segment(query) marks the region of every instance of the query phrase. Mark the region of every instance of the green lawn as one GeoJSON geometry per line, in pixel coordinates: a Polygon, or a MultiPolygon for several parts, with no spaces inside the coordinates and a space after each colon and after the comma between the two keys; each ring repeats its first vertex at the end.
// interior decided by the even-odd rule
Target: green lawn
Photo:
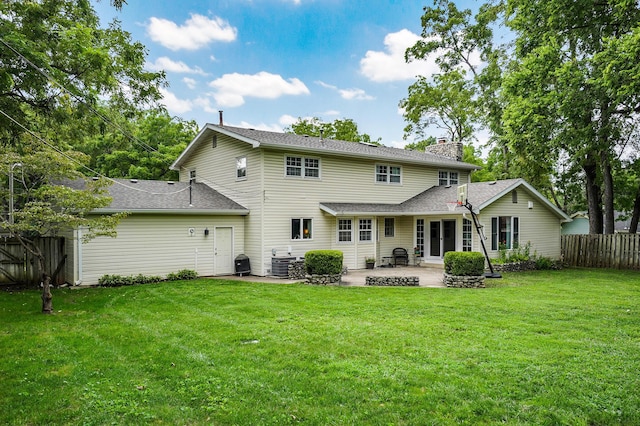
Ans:
{"type": "Polygon", "coordinates": [[[340,425],[556,424],[579,425],[640,424],[640,273],[603,270],[567,270],[511,274],[489,282],[490,289],[465,289],[337,287],[243,283],[234,281],[208,280],[143,285],[134,287],[54,290],[54,316],[41,315],[38,292],[0,292],[0,424],[235,424],[242,425],[279,424],[340,425]]]}

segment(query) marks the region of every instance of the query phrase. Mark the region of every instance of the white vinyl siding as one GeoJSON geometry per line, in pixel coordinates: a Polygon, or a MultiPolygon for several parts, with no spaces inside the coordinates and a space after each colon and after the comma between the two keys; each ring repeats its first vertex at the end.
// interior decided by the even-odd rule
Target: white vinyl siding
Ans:
{"type": "Polygon", "coordinates": [[[210,276],[218,274],[214,268],[214,243],[213,230],[218,226],[233,228],[233,256],[245,252],[244,218],[240,216],[211,216],[159,215],[133,214],[123,219],[117,227],[117,238],[98,237],[82,245],[76,238],[75,242],[74,259],[75,269],[82,267],[82,271],[76,271],[74,281],[81,279],[84,285],[96,284],[101,276],[108,274],[116,274],[125,276],[138,274],[160,276],[165,276],[169,273],[185,269],[195,270],[200,276],[210,276]],[[205,228],[210,230],[209,236],[205,236],[205,228]],[[189,233],[190,228],[194,228],[194,234],[189,233]]]}

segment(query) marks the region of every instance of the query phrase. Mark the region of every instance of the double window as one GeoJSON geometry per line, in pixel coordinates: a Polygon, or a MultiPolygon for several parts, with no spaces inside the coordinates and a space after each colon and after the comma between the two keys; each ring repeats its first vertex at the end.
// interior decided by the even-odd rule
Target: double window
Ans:
{"type": "Polygon", "coordinates": [[[497,217],[492,217],[491,222],[491,244],[492,250],[507,249],[517,248],[519,243],[519,218],[510,216],[501,216],[497,217]]]}
{"type": "Polygon", "coordinates": [[[401,167],[397,166],[378,164],[376,168],[375,178],[377,183],[397,184],[401,184],[401,167]]]}
{"type": "Polygon", "coordinates": [[[320,178],[320,160],[316,158],[311,158],[295,156],[286,156],[286,163],[285,172],[286,176],[291,177],[314,178],[320,178]]]}
{"type": "Polygon", "coordinates": [[[312,218],[292,218],[291,221],[291,240],[297,240],[301,239],[306,240],[312,239],[312,218]]]}
{"type": "Polygon", "coordinates": [[[458,185],[459,181],[459,173],[455,171],[439,171],[438,176],[439,187],[440,186],[458,185]]]}

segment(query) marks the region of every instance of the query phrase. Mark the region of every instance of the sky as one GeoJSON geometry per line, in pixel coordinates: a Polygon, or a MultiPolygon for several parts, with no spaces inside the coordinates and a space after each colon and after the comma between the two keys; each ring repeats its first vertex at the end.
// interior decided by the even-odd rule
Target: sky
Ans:
{"type": "MultiPolygon", "coordinates": [[[[403,139],[405,123],[398,106],[417,75],[431,76],[438,68],[432,60],[405,64],[404,51],[419,39],[423,6],[433,4],[428,0],[131,0],[119,12],[110,6],[108,0],[92,1],[104,27],[116,17],[124,30],[130,32],[133,40],[145,45],[148,52],[146,69],[165,70],[169,84],[163,91],[163,102],[170,114],[186,120],[195,120],[200,128],[207,123],[219,123],[219,110],[223,110],[224,124],[280,132],[299,118],[317,117],[326,122],[348,118],[357,122],[360,133],[366,133],[388,146],[402,147],[413,138],[403,139]]],[[[434,129],[426,133],[437,137],[445,135],[441,130],[434,129]]]]}

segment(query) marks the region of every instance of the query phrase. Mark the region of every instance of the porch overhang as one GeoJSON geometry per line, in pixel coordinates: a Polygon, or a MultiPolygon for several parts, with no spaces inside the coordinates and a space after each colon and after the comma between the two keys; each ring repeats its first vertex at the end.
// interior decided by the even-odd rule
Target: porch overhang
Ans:
{"type": "Polygon", "coordinates": [[[412,210],[404,208],[401,204],[353,203],[335,203],[323,202],[319,204],[319,208],[330,215],[336,217],[371,216],[392,216],[396,217],[403,216],[431,216],[454,215],[460,215],[468,210],[462,210],[458,205],[454,211],[448,209],[444,210],[439,209],[426,211],[422,210],[412,210]]]}

